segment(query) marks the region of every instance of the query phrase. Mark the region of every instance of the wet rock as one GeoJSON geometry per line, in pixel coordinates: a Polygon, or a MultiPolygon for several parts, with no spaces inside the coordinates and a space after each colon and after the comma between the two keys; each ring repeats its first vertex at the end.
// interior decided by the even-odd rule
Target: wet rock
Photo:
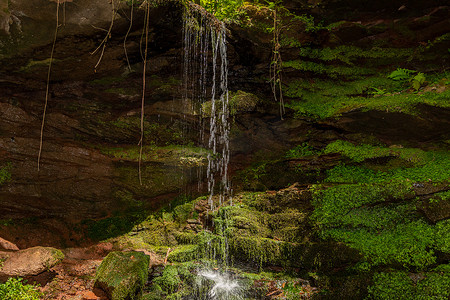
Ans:
{"type": "Polygon", "coordinates": [[[11,253],[3,253],[3,257],[6,258],[0,271],[0,276],[26,276],[37,275],[49,269],[63,260],[64,254],[60,250],[49,247],[34,247],[11,253]]]}
{"type": "Polygon", "coordinates": [[[141,252],[131,251],[133,252],[112,252],[108,254],[102,262],[97,271],[94,287],[100,288],[106,292],[111,300],[136,299],[141,293],[148,276],[148,270],[150,261],[150,257],[141,252]]]}

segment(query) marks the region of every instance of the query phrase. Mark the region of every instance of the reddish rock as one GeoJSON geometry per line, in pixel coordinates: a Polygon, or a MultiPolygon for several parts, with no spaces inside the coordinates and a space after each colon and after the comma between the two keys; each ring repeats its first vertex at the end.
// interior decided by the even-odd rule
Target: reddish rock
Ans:
{"type": "Polygon", "coordinates": [[[49,247],[34,247],[14,252],[7,253],[6,258],[0,271],[0,276],[24,276],[37,275],[49,269],[59,263],[64,257],[63,253],[57,249],[49,247]]]}
{"type": "Polygon", "coordinates": [[[2,248],[8,250],[19,250],[19,248],[15,244],[4,239],[0,238],[0,248],[2,248]]]}
{"type": "Polygon", "coordinates": [[[86,291],[82,296],[82,300],[97,300],[101,298],[99,297],[91,291],[86,291]]]}

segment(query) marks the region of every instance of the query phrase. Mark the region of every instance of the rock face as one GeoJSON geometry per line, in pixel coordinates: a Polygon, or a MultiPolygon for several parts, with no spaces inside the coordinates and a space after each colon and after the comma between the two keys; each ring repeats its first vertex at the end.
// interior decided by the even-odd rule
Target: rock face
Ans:
{"type": "MultiPolygon", "coordinates": [[[[0,0],[0,169],[10,164],[11,179],[0,186],[0,235],[22,248],[37,245],[74,245],[84,241],[85,230],[92,231],[87,224],[102,222],[111,226],[96,231],[111,232],[120,227],[123,233],[134,225],[120,226],[110,220],[116,217],[121,224],[123,211],[140,212],[154,210],[166,204],[178,193],[203,193],[205,186],[202,158],[173,151],[172,146],[201,145],[199,136],[208,137],[208,125],[195,113],[193,99],[182,99],[186,92],[183,86],[183,7],[178,0],[150,2],[160,4],[150,8],[149,59],[144,107],[145,119],[144,153],[142,173],[143,185],[139,181],[136,145],[140,139],[140,117],[142,89],[141,33],[144,22],[144,10],[135,7],[133,22],[126,40],[130,14],[129,1],[60,0],[60,20],[50,79],[49,94],[40,170],[36,171],[49,61],[56,21],[56,0],[0,0]],[[94,51],[106,37],[107,41],[104,51],[94,51]],[[105,31],[113,24],[109,36],[105,31]]],[[[416,143],[448,139],[448,109],[426,107],[420,110],[420,117],[388,112],[352,110],[344,112],[339,120],[327,120],[317,123],[305,117],[293,118],[294,112],[289,110],[282,121],[267,80],[272,52],[272,36],[257,26],[243,27],[235,24],[228,27],[229,82],[233,120],[231,131],[231,172],[245,168],[256,159],[265,159],[271,155],[283,155],[287,150],[309,140],[320,149],[343,135],[361,134],[374,136],[389,144],[405,140],[416,143]]],[[[323,1],[313,9],[308,1],[293,0],[284,2],[287,8],[309,11],[319,20],[319,16],[329,23],[348,18],[344,23],[326,29],[306,28],[302,21],[291,22],[281,39],[291,44],[282,46],[283,61],[312,59],[294,44],[309,45],[315,49],[335,47],[354,43],[366,47],[398,41],[399,46],[415,47],[435,38],[448,28],[448,7],[438,7],[436,2],[411,5],[410,9],[419,5],[421,11],[404,14],[397,10],[401,1],[389,5],[392,14],[379,11],[386,1],[367,7],[355,1],[323,1]],[[370,12],[358,16],[359,9],[370,12]],[[358,17],[371,21],[358,22],[358,17]]],[[[283,180],[291,162],[284,161],[273,167],[268,165],[266,188],[281,188],[294,181],[283,180]]],[[[291,82],[301,78],[309,85],[323,82],[327,73],[312,74],[314,70],[286,70],[283,83],[290,86],[291,82]]],[[[249,5],[249,15],[262,26],[271,26],[270,11],[249,5]]],[[[344,57],[344,70],[349,70],[347,64],[359,65],[366,54],[349,53],[359,59],[354,62],[344,57]]],[[[316,88],[311,94],[348,82],[340,78],[333,85],[316,88]]],[[[448,56],[438,55],[438,65],[445,65],[448,56]]],[[[418,66],[406,66],[417,69],[425,63],[419,62],[418,66]]],[[[368,93],[363,89],[350,94],[368,93]]]]}
{"type": "Polygon", "coordinates": [[[64,258],[64,254],[60,250],[49,247],[35,247],[26,249],[15,252],[4,252],[0,253],[0,258],[4,259],[2,268],[0,268],[0,276],[21,276],[21,277],[33,275],[37,275],[49,269],[59,263],[64,258]]]}
{"type": "Polygon", "coordinates": [[[131,251],[133,252],[112,252],[108,254],[102,262],[97,271],[95,283],[95,287],[103,289],[108,295],[111,300],[137,299],[138,295],[141,293],[148,276],[148,270],[150,261],[150,257],[141,252],[131,251]]]}

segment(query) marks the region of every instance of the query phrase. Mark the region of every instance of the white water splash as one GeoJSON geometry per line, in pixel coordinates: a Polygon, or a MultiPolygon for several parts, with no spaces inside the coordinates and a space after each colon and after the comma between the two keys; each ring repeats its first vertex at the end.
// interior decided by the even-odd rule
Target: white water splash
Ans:
{"type": "Polygon", "coordinates": [[[217,300],[231,300],[229,299],[237,300],[244,299],[243,294],[243,290],[236,279],[232,279],[227,273],[223,274],[217,271],[211,270],[202,270],[198,272],[198,275],[207,279],[214,282],[213,286],[210,290],[208,295],[210,299],[217,300]]]}

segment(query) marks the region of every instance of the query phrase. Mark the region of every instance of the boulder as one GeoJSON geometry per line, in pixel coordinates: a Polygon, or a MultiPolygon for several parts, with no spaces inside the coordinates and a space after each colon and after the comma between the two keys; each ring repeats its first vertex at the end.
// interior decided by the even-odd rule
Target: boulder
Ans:
{"type": "Polygon", "coordinates": [[[102,262],[97,271],[94,287],[99,288],[106,292],[110,300],[136,299],[141,293],[148,276],[148,270],[150,261],[150,257],[141,252],[131,251],[129,252],[112,252],[108,254],[102,262]]]}
{"type": "Polygon", "coordinates": [[[64,255],[60,250],[49,247],[34,247],[14,252],[1,253],[0,257],[3,257],[4,262],[2,267],[0,267],[0,276],[18,276],[22,277],[27,276],[37,275],[51,268],[63,260],[64,255]]]}

